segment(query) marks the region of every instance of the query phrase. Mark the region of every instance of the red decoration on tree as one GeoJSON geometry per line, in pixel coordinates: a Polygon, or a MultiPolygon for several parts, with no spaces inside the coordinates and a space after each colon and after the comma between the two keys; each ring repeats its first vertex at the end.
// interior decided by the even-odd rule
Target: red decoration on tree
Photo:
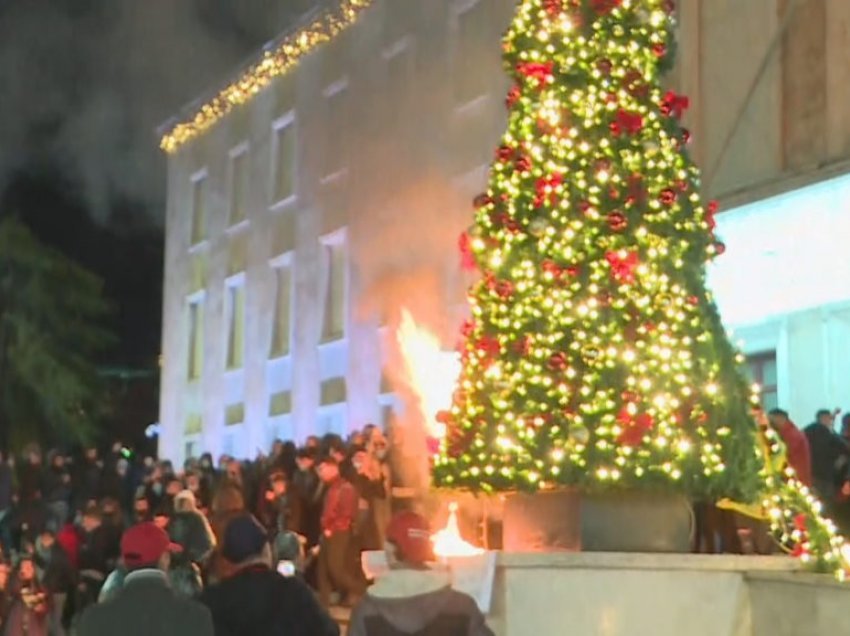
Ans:
{"type": "Polygon", "coordinates": [[[607,219],[608,224],[611,229],[616,232],[624,230],[628,224],[626,217],[619,211],[615,211],[608,214],[607,219]]]}
{"type": "Polygon", "coordinates": [[[626,109],[619,109],[616,116],[616,120],[611,125],[611,130],[614,135],[618,135],[624,132],[628,134],[634,135],[640,132],[643,127],[643,118],[639,113],[625,110],[626,109]]]}
{"type": "Polygon", "coordinates": [[[624,253],[613,251],[606,252],[606,259],[610,266],[612,275],[618,282],[625,284],[632,284],[635,280],[635,274],[639,261],[638,253],[633,251],[624,253]]]}
{"type": "Polygon", "coordinates": [[[466,319],[462,324],[461,329],[461,333],[463,337],[468,339],[474,334],[475,326],[475,322],[470,319],[466,319]]]}
{"type": "Polygon", "coordinates": [[[484,335],[477,341],[477,349],[488,358],[492,358],[501,354],[501,346],[497,338],[488,335],[484,335]]]}
{"type": "Polygon", "coordinates": [[[654,419],[649,413],[642,413],[632,416],[627,407],[624,406],[617,418],[623,429],[618,439],[620,444],[633,447],[641,444],[644,436],[652,430],[654,423],[654,419]]]}
{"type": "Polygon", "coordinates": [[[652,46],[652,50],[656,57],[660,58],[664,57],[667,53],[667,48],[665,44],[661,43],[657,43],[652,46]]]}
{"type": "Polygon", "coordinates": [[[521,173],[525,173],[530,172],[532,165],[531,159],[525,155],[521,155],[516,159],[515,166],[516,170],[521,173]]]}
{"type": "Polygon", "coordinates": [[[676,202],[677,198],[676,192],[672,189],[668,188],[661,191],[659,198],[662,204],[669,206],[673,205],[676,202]]]}
{"type": "Polygon", "coordinates": [[[567,360],[566,355],[562,352],[558,352],[551,355],[548,361],[548,366],[553,370],[559,371],[563,371],[567,366],[567,360]]]}
{"type": "Polygon", "coordinates": [[[561,184],[563,180],[562,175],[557,173],[546,177],[542,177],[538,179],[535,185],[536,195],[534,201],[534,207],[540,207],[545,204],[554,205],[558,199],[557,189],[561,184]]]}
{"type": "Polygon", "coordinates": [[[486,193],[482,193],[477,195],[473,201],[473,204],[476,209],[482,208],[492,204],[494,200],[486,193]]]}
{"type": "Polygon", "coordinates": [[[505,101],[507,108],[510,109],[518,102],[521,97],[521,89],[519,85],[514,85],[508,92],[505,101]]]}
{"type": "Polygon", "coordinates": [[[544,8],[549,15],[553,17],[557,17],[564,12],[563,0],[544,0],[544,8]]]}
{"type": "Polygon", "coordinates": [[[510,146],[504,145],[500,145],[496,152],[496,156],[498,160],[506,163],[512,160],[515,154],[516,149],[510,146]]]}
{"type": "Polygon", "coordinates": [[[716,254],[719,256],[724,254],[726,251],[726,244],[721,241],[717,241],[714,245],[716,254]]]}
{"type": "Polygon", "coordinates": [[[506,299],[513,295],[514,291],[514,285],[509,281],[500,281],[497,285],[496,292],[501,298],[506,299]]]}
{"type": "Polygon", "coordinates": [[[597,69],[604,75],[609,75],[613,67],[612,62],[606,58],[602,58],[597,63],[597,69]]]}
{"type": "Polygon", "coordinates": [[[531,339],[529,335],[523,336],[514,343],[514,348],[517,354],[521,356],[525,356],[529,353],[531,345],[531,339]]]}
{"type": "Polygon", "coordinates": [[[554,81],[554,62],[548,62],[543,63],[533,62],[520,62],[517,66],[517,71],[522,75],[530,79],[536,80],[539,88],[554,81]]]}
{"type": "Polygon", "coordinates": [[[627,196],[625,201],[627,205],[641,204],[645,201],[646,195],[646,190],[643,184],[643,177],[638,173],[634,173],[629,176],[627,183],[627,196]]]}
{"type": "Polygon", "coordinates": [[[607,15],[622,4],[622,0],[591,0],[590,4],[593,11],[600,15],[607,15]]]}
{"type": "Polygon", "coordinates": [[[471,243],[470,238],[467,232],[462,232],[458,240],[458,245],[461,255],[461,268],[466,271],[472,271],[476,269],[476,260],[471,248],[471,243]]]}
{"type": "Polygon", "coordinates": [[[661,103],[661,112],[666,116],[672,116],[680,120],[685,110],[689,107],[689,100],[687,96],[680,95],[672,91],[668,91],[664,96],[661,103]]]}
{"type": "Polygon", "coordinates": [[[542,262],[541,267],[545,273],[549,273],[557,277],[561,272],[561,268],[552,260],[547,259],[542,262]]]}

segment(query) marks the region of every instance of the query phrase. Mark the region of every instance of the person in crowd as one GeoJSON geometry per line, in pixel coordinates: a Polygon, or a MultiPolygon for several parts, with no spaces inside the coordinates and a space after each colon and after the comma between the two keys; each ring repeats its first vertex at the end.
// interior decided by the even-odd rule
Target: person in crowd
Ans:
{"type": "Polygon", "coordinates": [[[296,459],[297,470],[292,479],[290,500],[294,508],[298,510],[297,519],[293,526],[294,531],[305,537],[307,547],[311,548],[319,543],[321,508],[323,491],[316,470],[315,461],[316,457],[315,450],[306,447],[298,451],[296,459]]]}
{"type": "Polygon", "coordinates": [[[10,574],[9,566],[4,562],[0,561],[0,634],[5,633],[6,621],[9,614],[11,603],[10,574]]]}
{"type": "Polygon", "coordinates": [[[169,522],[167,530],[171,540],[182,548],[173,557],[170,579],[175,592],[189,598],[196,598],[203,588],[201,570],[206,564],[216,545],[216,540],[208,520],[197,510],[194,494],[189,490],[184,490],[175,497],[175,512],[169,522]]]}
{"type": "Polygon", "coordinates": [[[100,504],[102,524],[106,538],[106,550],[107,564],[111,569],[119,559],[120,551],[120,543],[125,527],[124,516],[119,501],[111,497],[104,497],[100,504]]]}
{"type": "Polygon", "coordinates": [[[121,589],[114,598],[103,603],[90,607],[82,616],[77,629],[78,636],[112,636],[118,631],[124,636],[213,636],[214,632],[211,615],[203,605],[192,600],[180,598],[169,586],[167,576],[171,559],[171,551],[178,548],[170,542],[167,534],[153,523],[143,523],[131,527],[123,535],[121,545],[121,558],[128,572],[121,589]]]}
{"type": "Polygon", "coordinates": [[[327,490],[321,518],[321,526],[322,536],[319,549],[318,572],[319,597],[325,606],[330,606],[330,595],[334,590],[347,597],[348,604],[353,605],[361,597],[367,584],[354,557],[356,553],[353,531],[358,509],[358,495],[353,485],[341,476],[339,464],[335,457],[330,455],[323,458],[318,466],[319,476],[327,490]]]}
{"type": "Polygon", "coordinates": [[[81,511],[100,498],[102,494],[101,483],[103,464],[99,457],[98,448],[90,446],[85,448],[82,460],[75,469],[73,482],[74,500],[74,505],[76,509],[81,511]]]}
{"type": "Polygon", "coordinates": [[[257,516],[271,537],[278,532],[288,530],[299,526],[299,520],[297,519],[298,509],[290,500],[288,493],[287,477],[282,469],[275,469],[268,477],[266,485],[256,506],[257,516]]]}
{"type": "Polygon", "coordinates": [[[49,530],[45,530],[40,535],[35,546],[34,561],[39,581],[50,597],[50,609],[49,628],[52,636],[60,636],[65,633],[65,629],[70,623],[68,614],[71,607],[67,601],[73,598],[76,587],[76,572],[64,550],[57,541],[53,533],[49,530]]]}
{"type": "Polygon", "coordinates": [[[11,602],[4,632],[4,636],[48,636],[49,620],[49,595],[42,585],[37,581],[35,563],[30,555],[22,555],[20,559],[11,583],[11,602]]]}
{"type": "Polygon", "coordinates": [[[101,510],[94,505],[87,507],[82,516],[82,538],[79,550],[79,576],[77,600],[77,607],[82,608],[96,601],[103,583],[112,568],[108,557],[109,543],[108,529],[104,528],[101,510]]]}
{"type": "Polygon", "coordinates": [[[807,486],[812,486],[811,455],[808,440],[805,434],[791,421],[787,412],[778,408],[774,408],[768,414],[768,419],[771,427],[775,430],[782,440],[786,448],[788,465],[793,469],[799,481],[807,486]]]}
{"type": "Polygon", "coordinates": [[[16,498],[15,489],[15,481],[12,467],[7,460],[4,454],[0,451],[0,548],[2,552],[8,554],[12,547],[12,522],[13,506],[16,498]]]}
{"type": "Polygon", "coordinates": [[[145,495],[145,486],[140,486],[137,490],[136,496],[133,503],[133,507],[131,519],[133,525],[140,523],[152,521],[153,516],[152,514],[150,502],[145,495]]]}
{"type": "Polygon", "coordinates": [[[812,486],[826,506],[830,506],[836,499],[841,485],[847,481],[848,464],[850,464],[850,449],[841,437],[833,429],[835,413],[822,408],[816,413],[815,422],[806,427],[804,431],[809,444],[811,457],[812,486]]]}
{"type": "Polygon", "coordinates": [[[211,503],[211,493],[202,477],[201,473],[196,470],[187,473],[184,478],[186,490],[190,491],[193,495],[195,500],[197,509],[201,511],[209,510],[211,503]]]}
{"type": "Polygon", "coordinates": [[[374,456],[363,447],[354,449],[352,462],[355,472],[353,482],[359,498],[358,507],[358,513],[355,530],[360,550],[372,551],[381,549],[382,545],[379,534],[375,514],[376,502],[386,499],[387,495],[383,476],[380,465],[374,456]]]}
{"type": "Polygon", "coordinates": [[[244,514],[231,520],[225,531],[221,553],[234,567],[234,571],[227,579],[206,589],[201,599],[212,613],[216,636],[275,636],[283,634],[294,636],[338,636],[339,628],[316,600],[309,588],[297,577],[283,575],[275,570],[266,531],[252,515],[244,514]]]}
{"type": "Polygon", "coordinates": [[[367,436],[367,451],[377,465],[383,484],[384,496],[372,500],[372,510],[375,520],[375,526],[378,537],[378,544],[382,547],[385,543],[385,532],[391,519],[392,473],[389,461],[389,443],[383,432],[373,424],[369,424],[364,430],[367,436]]]}
{"type": "MultiPolygon", "coordinates": [[[[223,481],[213,498],[210,522],[218,546],[221,545],[226,527],[230,520],[244,513],[246,509],[244,497],[240,489],[236,486],[223,481]]],[[[230,568],[226,560],[221,557],[220,549],[216,548],[210,558],[209,573],[210,580],[220,580],[228,575],[230,568]]]]}
{"type": "Polygon", "coordinates": [[[472,598],[451,588],[449,572],[429,566],[433,559],[430,528],[426,519],[413,511],[404,511],[393,517],[386,531],[387,541],[386,550],[390,571],[378,579],[352,612],[348,632],[348,636],[381,636],[387,634],[398,636],[493,636],[493,632],[486,624],[484,616],[472,598]]]}
{"type": "Polygon", "coordinates": [[[56,450],[48,454],[48,466],[44,480],[44,494],[47,516],[47,526],[54,533],[63,527],[68,520],[72,493],[71,484],[71,477],[67,469],[64,455],[56,450]]]}

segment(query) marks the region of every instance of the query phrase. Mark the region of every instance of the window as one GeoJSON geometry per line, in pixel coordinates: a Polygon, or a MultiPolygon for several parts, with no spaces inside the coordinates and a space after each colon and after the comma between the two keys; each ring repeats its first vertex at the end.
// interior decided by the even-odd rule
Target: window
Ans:
{"type": "Polygon", "coordinates": [[[273,267],[276,283],[275,300],[270,352],[270,359],[282,357],[289,354],[291,350],[292,285],[292,267],[288,262],[273,267]]]}
{"type": "Polygon", "coordinates": [[[272,185],[272,200],[274,204],[285,202],[293,198],[296,193],[296,156],[297,144],[294,112],[290,112],[275,122],[274,129],[272,185]]]}
{"type": "Polygon", "coordinates": [[[458,2],[455,17],[454,68],[453,77],[455,84],[455,96],[457,105],[463,105],[487,94],[490,88],[489,82],[490,74],[486,71],[485,56],[489,48],[488,27],[489,19],[488,10],[491,3],[486,0],[463,0],[458,2]]]}
{"type": "Polygon", "coordinates": [[[206,240],[207,225],[208,185],[208,179],[205,171],[194,176],[191,181],[192,189],[192,201],[191,228],[190,232],[191,240],[191,245],[196,245],[206,240]]]}
{"type": "Polygon", "coordinates": [[[749,378],[753,382],[757,384],[761,387],[762,406],[766,411],[778,407],[778,397],[777,364],[775,352],[767,352],[749,356],[746,361],[746,366],[749,378]]]}
{"type": "Polygon", "coordinates": [[[247,147],[243,146],[231,152],[229,170],[229,225],[234,226],[247,219],[248,214],[247,205],[248,181],[248,156],[247,147]]]}
{"type": "Polygon", "coordinates": [[[348,88],[348,81],[344,79],[331,85],[324,90],[327,106],[329,127],[325,149],[323,180],[330,180],[345,172],[347,165],[346,133],[349,124],[347,120],[348,88]]]}
{"type": "Polygon", "coordinates": [[[325,241],[321,244],[325,278],[325,289],[322,330],[322,343],[340,339],[345,336],[346,308],[347,262],[345,243],[342,237],[336,237],[325,241]]]}
{"type": "Polygon", "coordinates": [[[189,301],[189,336],[188,367],[188,380],[193,381],[200,379],[203,366],[204,335],[203,324],[203,305],[202,300],[189,301]]]}
{"type": "Polygon", "coordinates": [[[242,368],[244,356],[245,289],[244,284],[240,282],[226,285],[227,346],[226,366],[227,370],[234,370],[242,368]]]}
{"type": "Polygon", "coordinates": [[[385,51],[384,55],[386,62],[386,73],[388,88],[388,96],[394,105],[388,113],[394,120],[386,124],[399,126],[404,118],[406,105],[410,96],[410,82],[412,75],[412,51],[408,38],[403,38],[385,51]]]}

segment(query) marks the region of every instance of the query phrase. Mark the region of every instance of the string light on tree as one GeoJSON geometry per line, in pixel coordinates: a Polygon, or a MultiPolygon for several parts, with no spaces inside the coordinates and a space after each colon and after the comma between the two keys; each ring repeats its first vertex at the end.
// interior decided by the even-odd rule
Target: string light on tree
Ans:
{"type": "MultiPolygon", "coordinates": [[[[756,501],[767,480],[751,412],[750,391],[705,283],[705,264],[724,251],[715,234],[716,204],[702,205],[698,171],[686,152],[690,135],[680,122],[689,105],[687,98],[661,87],[660,77],[673,63],[674,6],[670,0],[521,0],[502,45],[505,68],[513,82],[506,98],[508,126],[492,162],[488,190],[475,199],[475,222],[460,241],[464,266],[479,269],[480,279],[468,292],[472,318],[463,326],[462,370],[451,410],[444,417],[447,433],[433,467],[438,485],[488,491],[568,486],[668,489],[697,497],[756,501]]],[[[772,505],[782,519],[811,496],[774,479],[772,505]]],[[[807,554],[817,542],[825,559],[835,561],[840,550],[807,531],[807,554]]]]}

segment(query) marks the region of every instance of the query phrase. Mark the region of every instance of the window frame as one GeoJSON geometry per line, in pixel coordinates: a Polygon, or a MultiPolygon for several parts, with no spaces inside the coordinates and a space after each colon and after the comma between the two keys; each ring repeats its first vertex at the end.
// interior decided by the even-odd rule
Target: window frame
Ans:
{"type": "MultiPolygon", "coordinates": [[[[333,129],[330,135],[325,136],[326,140],[331,137],[335,137],[345,140],[336,129],[336,121],[329,102],[338,95],[348,92],[350,97],[350,78],[346,75],[330,83],[322,89],[322,95],[325,101],[326,115],[326,121],[333,121],[333,129]]],[[[350,157],[346,147],[343,153],[343,161],[341,166],[335,170],[325,173],[328,153],[326,150],[321,162],[323,173],[319,181],[321,185],[326,185],[337,182],[348,176],[350,157]]]]}
{"type": "Polygon", "coordinates": [[[295,251],[289,251],[270,259],[269,264],[275,284],[272,328],[269,334],[269,343],[267,349],[267,361],[276,361],[288,359],[293,356],[295,309],[296,294],[295,289],[295,251]],[[287,339],[288,345],[285,352],[276,354],[273,348],[275,341],[275,331],[277,323],[279,303],[278,299],[279,285],[278,271],[283,268],[288,268],[290,277],[289,294],[289,315],[287,319],[287,339]]]}
{"type": "Polygon", "coordinates": [[[206,302],[206,290],[200,290],[187,296],[185,302],[187,312],[188,328],[187,358],[185,367],[187,384],[192,385],[201,382],[204,374],[205,358],[204,352],[206,337],[205,331],[206,315],[204,309],[206,302]],[[200,334],[200,343],[196,342],[197,338],[192,331],[191,309],[194,305],[199,308],[198,323],[200,334]],[[195,362],[198,343],[199,344],[200,358],[195,375],[191,372],[196,367],[195,362]]]}
{"type": "Polygon", "coordinates": [[[270,164],[271,168],[268,199],[270,210],[278,210],[293,205],[298,198],[299,163],[298,159],[299,139],[298,120],[296,110],[292,108],[277,118],[272,123],[272,141],[271,146],[272,152],[270,164]],[[280,160],[281,136],[286,129],[290,129],[293,136],[293,147],[292,164],[290,170],[291,192],[281,198],[278,191],[278,184],[281,171],[280,160]]]}
{"type": "MultiPolygon", "coordinates": [[[[461,38],[461,21],[464,15],[470,13],[480,7],[485,6],[485,0],[453,0],[450,10],[450,44],[448,48],[450,59],[450,75],[453,79],[451,94],[451,103],[456,113],[472,110],[476,109],[490,98],[490,91],[484,88],[484,92],[467,98],[458,94],[457,86],[458,68],[457,61],[462,53],[461,38]]],[[[464,82],[469,78],[462,77],[464,82]]]]}
{"type": "Polygon", "coordinates": [[[779,397],[779,373],[777,352],[774,350],[767,350],[745,355],[745,364],[748,370],[748,376],[751,376],[751,381],[760,387],[760,395],[763,396],[767,394],[776,396],[776,402],[778,407],[779,397]],[[765,367],[771,363],[774,365],[775,383],[769,385],[764,383],[765,367]]]}
{"type": "Polygon", "coordinates": [[[232,231],[248,225],[250,221],[250,211],[247,198],[247,194],[250,190],[248,182],[250,174],[250,167],[246,162],[243,169],[244,170],[241,196],[243,200],[244,212],[245,216],[240,219],[234,219],[234,213],[235,209],[234,202],[235,166],[238,159],[248,162],[250,161],[250,141],[245,141],[230,149],[228,153],[227,180],[227,199],[228,203],[227,220],[227,231],[232,231]]]}
{"type": "Polygon", "coordinates": [[[210,195],[209,191],[210,183],[209,168],[205,167],[198,170],[191,175],[189,179],[190,187],[190,207],[188,239],[189,251],[192,252],[197,251],[209,243],[209,211],[210,195]],[[196,235],[196,229],[198,225],[196,190],[202,182],[204,187],[202,228],[200,234],[196,235]]]}
{"type": "Polygon", "coordinates": [[[245,367],[247,330],[245,322],[247,317],[247,288],[245,272],[240,272],[226,278],[224,282],[225,297],[224,302],[224,320],[225,335],[224,368],[225,373],[234,373],[243,371],[245,367]],[[243,305],[242,312],[242,323],[241,349],[238,365],[231,365],[231,323],[234,331],[237,327],[234,314],[235,306],[231,299],[232,289],[241,288],[243,305]]]}
{"type": "Polygon", "coordinates": [[[322,278],[320,290],[324,292],[320,294],[321,304],[321,317],[319,337],[319,347],[345,341],[350,331],[349,316],[350,286],[350,250],[347,227],[344,227],[323,235],[319,239],[322,278]],[[328,302],[332,291],[333,262],[332,251],[336,248],[344,249],[343,296],[341,300],[342,310],[342,333],[338,336],[326,333],[328,302]]]}

